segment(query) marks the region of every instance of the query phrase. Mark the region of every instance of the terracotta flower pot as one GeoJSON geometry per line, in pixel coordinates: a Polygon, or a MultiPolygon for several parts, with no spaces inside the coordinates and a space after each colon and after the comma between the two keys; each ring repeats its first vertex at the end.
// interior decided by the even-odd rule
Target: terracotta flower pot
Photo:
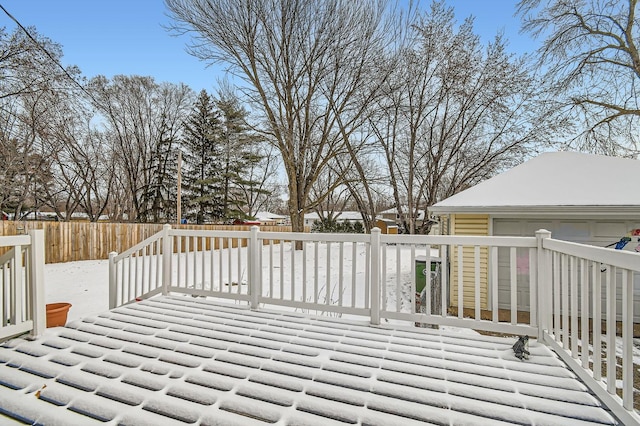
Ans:
{"type": "Polygon", "coordinates": [[[69,309],[72,305],[69,303],[53,303],[46,305],[46,324],[47,328],[55,327],[60,326],[65,326],[69,309]]]}

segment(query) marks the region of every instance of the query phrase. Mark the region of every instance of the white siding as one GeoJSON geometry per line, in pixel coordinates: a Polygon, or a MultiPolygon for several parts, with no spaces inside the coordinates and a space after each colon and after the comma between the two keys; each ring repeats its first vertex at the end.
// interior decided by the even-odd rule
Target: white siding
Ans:
{"type": "MultiPolygon", "coordinates": [[[[631,230],[640,227],[640,220],[584,219],[507,219],[493,218],[493,235],[500,236],[533,236],[538,229],[546,229],[552,232],[552,238],[604,247],[617,242],[631,230]]],[[[499,308],[508,307],[510,292],[508,282],[508,258],[506,253],[499,253],[499,308]]],[[[529,285],[527,276],[523,276],[518,282],[518,309],[529,311],[529,285]]],[[[640,274],[634,274],[634,322],[640,322],[640,274]]],[[[528,266],[528,253],[517,251],[518,263],[524,267],[528,266]]],[[[633,250],[640,244],[637,240],[633,239],[625,248],[625,250],[633,250]]],[[[621,312],[621,290],[618,289],[618,302],[617,312],[621,312]]]]}

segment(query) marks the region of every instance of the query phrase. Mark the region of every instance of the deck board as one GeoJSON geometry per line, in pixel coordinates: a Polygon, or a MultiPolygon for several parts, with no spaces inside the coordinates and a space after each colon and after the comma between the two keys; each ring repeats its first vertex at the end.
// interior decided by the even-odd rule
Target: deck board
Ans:
{"type": "Polygon", "coordinates": [[[511,349],[512,339],[432,330],[384,327],[374,328],[363,323],[249,309],[192,297],[170,296],[155,298],[122,307],[54,329],[35,341],[16,339],[4,343],[0,349],[0,413],[16,420],[46,424],[238,424],[407,425],[416,424],[544,424],[549,425],[618,424],[609,411],[601,404],[548,347],[532,341],[530,360],[522,361],[515,358],[511,349]]]}

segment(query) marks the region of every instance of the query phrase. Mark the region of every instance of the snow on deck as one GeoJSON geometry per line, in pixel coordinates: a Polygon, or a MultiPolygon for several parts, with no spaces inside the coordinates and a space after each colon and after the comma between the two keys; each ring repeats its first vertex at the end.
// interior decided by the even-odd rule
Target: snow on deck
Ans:
{"type": "Polygon", "coordinates": [[[548,347],[532,341],[530,360],[521,361],[514,357],[511,347],[513,339],[450,333],[426,329],[411,330],[369,327],[365,324],[246,309],[192,297],[170,296],[150,299],[50,330],[36,341],[15,339],[0,346],[0,414],[31,424],[60,425],[88,424],[147,425],[193,424],[204,425],[392,425],[430,424],[441,425],[532,424],[543,425],[617,424],[613,417],[548,347]]]}

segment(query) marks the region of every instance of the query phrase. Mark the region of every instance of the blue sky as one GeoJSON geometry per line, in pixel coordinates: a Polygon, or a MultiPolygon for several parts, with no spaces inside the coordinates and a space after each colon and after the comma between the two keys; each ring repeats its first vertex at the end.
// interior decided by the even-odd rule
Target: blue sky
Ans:
{"type": "MultiPolygon", "coordinates": [[[[3,7],[25,26],[35,26],[39,33],[62,45],[64,54],[63,65],[77,64],[86,78],[101,74],[110,77],[117,74],[134,75],[152,75],[158,82],[165,81],[176,83],[183,82],[198,92],[203,88],[214,92],[217,79],[223,76],[218,67],[211,67],[185,53],[186,37],[173,37],[162,27],[169,23],[163,0],[0,0],[3,7]]],[[[519,34],[520,23],[518,18],[513,18],[516,0],[447,0],[448,4],[454,7],[457,19],[461,21],[469,15],[475,15],[475,30],[485,41],[493,38],[498,31],[503,31],[510,42],[510,50],[516,53],[530,52],[537,46],[528,36],[519,34]]],[[[0,24],[10,32],[16,25],[0,10],[0,24]]],[[[431,2],[422,0],[422,6],[428,6],[431,2]]]]}

